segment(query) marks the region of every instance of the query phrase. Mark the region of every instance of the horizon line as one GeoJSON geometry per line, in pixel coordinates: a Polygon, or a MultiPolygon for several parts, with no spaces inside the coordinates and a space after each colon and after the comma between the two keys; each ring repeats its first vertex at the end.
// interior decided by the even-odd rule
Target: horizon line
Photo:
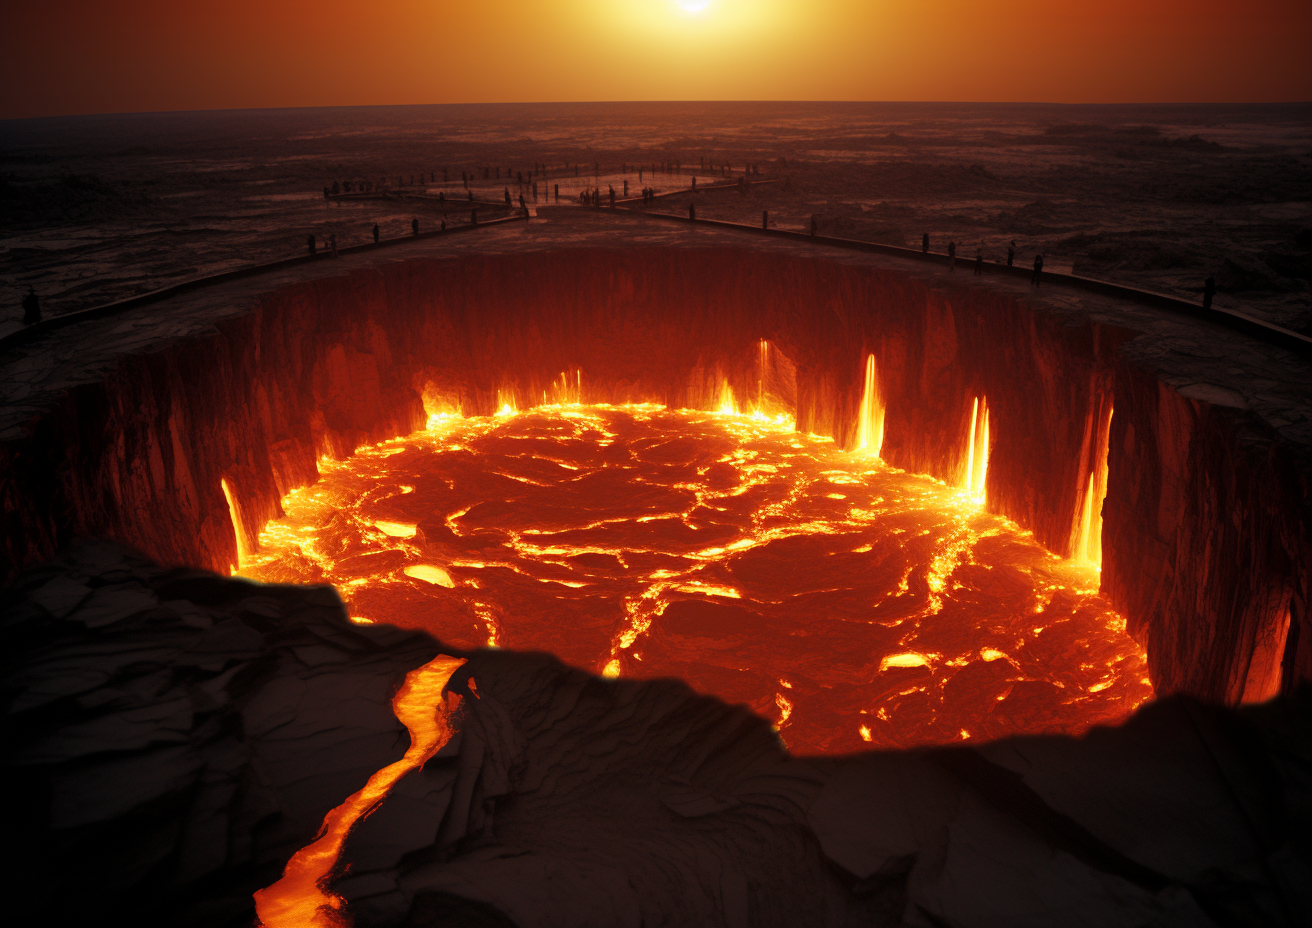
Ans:
{"type": "Polygon", "coordinates": [[[738,105],[891,105],[950,106],[1147,107],[1289,107],[1312,106],[1312,100],[1194,101],[1123,101],[1079,102],[1030,100],[822,100],[740,99],[652,100],[483,101],[419,103],[322,104],[245,107],[215,107],[186,110],[178,109],[105,111],[19,116],[0,116],[0,124],[53,119],[74,119],[98,117],[187,115],[205,113],[247,113],[342,109],[540,106],[738,105]]]}

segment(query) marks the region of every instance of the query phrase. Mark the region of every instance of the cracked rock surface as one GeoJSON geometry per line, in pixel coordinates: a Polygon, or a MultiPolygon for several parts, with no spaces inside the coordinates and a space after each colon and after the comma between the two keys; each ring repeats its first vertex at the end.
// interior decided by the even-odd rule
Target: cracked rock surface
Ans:
{"type": "Polygon", "coordinates": [[[77,545],[58,560],[26,574],[4,597],[6,769],[14,786],[8,836],[25,851],[12,860],[7,878],[23,891],[9,894],[21,916],[62,925],[94,912],[115,912],[140,924],[249,924],[252,891],[277,879],[291,854],[314,837],[325,812],[360,787],[372,772],[401,756],[409,739],[389,703],[406,672],[434,657],[439,647],[428,636],[350,623],[333,589],[263,586],[191,570],[166,570],[118,546],[104,542],[77,545]]]}
{"type": "MultiPolygon", "coordinates": [[[[1019,737],[974,747],[810,758],[790,757],[765,720],[669,681],[604,680],[564,666],[548,655],[482,650],[471,655],[449,685],[463,696],[459,735],[390,794],[350,835],[332,888],[347,898],[355,925],[455,926],[642,925],[1174,926],[1301,925],[1312,922],[1312,692],[1237,711],[1178,698],[1151,703],[1120,729],[1096,729],[1083,738],[1019,737]]],[[[20,924],[112,921],[144,925],[251,925],[251,892],[276,880],[290,855],[313,838],[325,813],[403,753],[409,741],[389,704],[404,675],[444,649],[426,635],[350,623],[331,589],[263,586],[193,570],[166,570],[110,542],[79,543],[56,561],[26,572],[4,597],[6,767],[12,784],[9,842],[23,851],[5,874],[20,924]]]]}

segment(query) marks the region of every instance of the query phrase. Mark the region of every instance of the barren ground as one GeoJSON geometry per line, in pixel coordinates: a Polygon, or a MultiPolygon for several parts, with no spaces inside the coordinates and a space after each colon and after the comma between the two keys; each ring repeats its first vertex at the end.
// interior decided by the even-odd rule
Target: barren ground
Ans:
{"type": "MultiPolygon", "coordinates": [[[[564,198],[591,182],[678,191],[697,173],[702,184],[713,178],[703,164],[757,165],[762,176],[782,183],[698,195],[698,216],[759,223],[764,209],[775,227],[807,229],[814,214],[820,233],[913,246],[928,232],[935,251],[956,240],[960,255],[1000,259],[1013,239],[1022,263],[1041,250],[1049,266],[1198,299],[1206,275],[1218,278],[1217,303],[1311,332],[1312,105],[1077,106],[962,104],[569,104],[349,108],[128,115],[0,122],[0,332],[17,326],[22,293],[35,286],[49,315],[73,311],[198,276],[300,254],[310,233],[345,245],[366,241],[376,221],[384,237],[406,234],[413,216],[429,229],[442,217],[437,203],[409,199],[328,203],[321,189],[335,180],[404,180],[406,193],[421,170],[437,180],[422,189],[464,197],[461,172],[475,173],[475,193],[495,200],[504,197],[505,179],[481,174],[548,164],[564,198]],[[633,165],[680,161],[683,175],[644,172],[641,185],[633,165]]],[[[687,214],[687,195],[657,199],[654,210],[687,214]]],[[[451,223],[466,221],[467,208],[449,201],[446,213],[451,223]]]]}

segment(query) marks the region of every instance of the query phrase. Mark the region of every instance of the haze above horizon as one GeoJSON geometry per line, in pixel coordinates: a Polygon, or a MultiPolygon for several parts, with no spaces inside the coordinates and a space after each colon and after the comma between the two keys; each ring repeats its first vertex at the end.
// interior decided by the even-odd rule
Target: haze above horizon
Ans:
{"type": "Polygon", "coordinates": [[[1312,71],[1304,44],[1312,29],[1312,5],[1300,0],[1071,0],[995,0],[712,0],[707,4],[660,0],[505,0],[497,4],[457,4],[427,0],[385,0],[367,5],[341,0],[227,0],[222,11],[165,0],[53,0],[11,10],[0,46],[0,73],[10,92],[0,98],[0,118],[135,112],[445,103],[715,101],[941,101],[1087,103],[1296,102],[1312,100],[1312,71]]]}

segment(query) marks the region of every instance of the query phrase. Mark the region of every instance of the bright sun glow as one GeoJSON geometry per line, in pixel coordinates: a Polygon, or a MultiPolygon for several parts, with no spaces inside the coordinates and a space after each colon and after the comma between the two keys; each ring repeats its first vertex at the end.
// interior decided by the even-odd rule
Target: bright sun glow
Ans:
{"type": "Polygon", "coordinates": [[[710,4],[710,0],[676,0],[678,6],[686,11],[693,12],[699,12],[705,10],[710,4]]]}

